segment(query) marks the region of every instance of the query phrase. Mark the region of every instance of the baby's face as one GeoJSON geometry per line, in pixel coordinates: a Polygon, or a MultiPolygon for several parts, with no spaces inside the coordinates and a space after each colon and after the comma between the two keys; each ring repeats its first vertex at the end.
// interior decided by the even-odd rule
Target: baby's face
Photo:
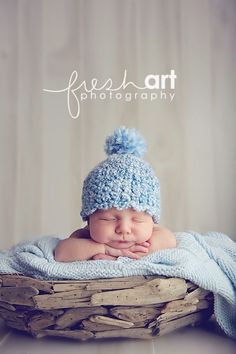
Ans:
{"type": "Polygon", "coordinates": [[[144,212],[138,212],[131,208],[122,210],[118,210],[115,208],[111,208],[106,210],[98,210],[90,216],[89,221],[89,225],[90,235],[93,240],[100,243],[106,244],[114,248],[128,248],[137,243],[141,243],[147,241],[151,237],[153,229],[154,224],[151,216],[144,212]]]}

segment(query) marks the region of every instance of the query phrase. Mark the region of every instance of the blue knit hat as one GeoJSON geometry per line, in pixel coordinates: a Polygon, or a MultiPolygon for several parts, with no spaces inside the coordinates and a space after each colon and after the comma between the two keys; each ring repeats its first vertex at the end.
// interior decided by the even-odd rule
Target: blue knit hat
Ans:
{"type": "Polygon", "coordinates": [[[142,136],[134,129],[130,129],[122,127],[115,130],[113,134],[107,137],[105,144],[105,148],[108,158],[96,166],[88,175],[84,182],[82,196],[82,210],[80,214],[83,220],[86,221],[90,215],[99,209],[107,209],[115,207],[120,210],[128,208],[132,208],[138,211],[144,211],[151,215],[155,223],[159,223],[160,215],[160,187],[159,182],[153,170],[149,164],[141,158],[144,154],[146,150],[146,144],[142,136]]]}

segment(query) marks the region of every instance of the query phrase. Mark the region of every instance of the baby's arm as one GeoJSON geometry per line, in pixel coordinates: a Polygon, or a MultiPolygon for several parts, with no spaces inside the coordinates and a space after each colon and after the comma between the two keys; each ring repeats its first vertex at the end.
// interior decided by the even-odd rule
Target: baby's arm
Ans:
{"type": "Polygon", "coordinates": [[[105,253],[105,248],[104,244],[98,243],[91,239],[83,238],[71,237],[64,240],[60,240],[54,251],[54,257],[56,261],[61,262],[69,262],[86,260],[90,259],[94,256],[99,253],[105,253]]]}
{"type": "Polygon", "coordinates": [[[151,238],[147,241],[150,243],[149,252],[150,253],[164,249],[173,248],[177,247],[176,246],[176,239],[174,233],[169,230],[159,225],[155,225],[153,229],[153,232],[151,238]]]}

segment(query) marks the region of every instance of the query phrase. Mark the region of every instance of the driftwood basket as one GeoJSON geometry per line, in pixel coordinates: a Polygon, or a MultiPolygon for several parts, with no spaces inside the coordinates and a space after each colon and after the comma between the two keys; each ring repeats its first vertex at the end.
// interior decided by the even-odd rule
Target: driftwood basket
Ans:
{"type": "Polygon", "coordinates": [[[38,338],[46,336],[55,336],[71,338],[78,340],[118,337],[150,339],[189,325],[194,326],[208,320],[213,311],[213,294],[198,287],[189,281],[178,278],[168,278],[157,276],[145,276],[79,281],[44,281],[17,274],[0,274],[0,315],[6,322],[8,326],[19,330],[25,331],[38,338]]]}

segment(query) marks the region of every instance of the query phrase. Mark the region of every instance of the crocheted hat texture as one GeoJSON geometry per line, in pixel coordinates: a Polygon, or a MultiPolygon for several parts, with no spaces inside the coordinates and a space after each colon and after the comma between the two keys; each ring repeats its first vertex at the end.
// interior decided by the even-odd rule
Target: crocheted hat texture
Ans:
{"type": "Polygon", "coordinates": [[[107,137],[105,144],[105,151],[108,156],[108,158],[99,164],[89,173],[84,182],[82,194],[82,209],[80,215],[84,221],[88,220],[89,215],[100,209],[116,208],[120,210],[130,208],[140,211],[144,211],[151,215],[155,223],[159,223],[160,215],[160,187],[159,182],[152,168],[142,157],[146,151],[147,146],[145,140],[135,129],[131,128],[120,127],[114,131],[112,135],[107,137]]]}

